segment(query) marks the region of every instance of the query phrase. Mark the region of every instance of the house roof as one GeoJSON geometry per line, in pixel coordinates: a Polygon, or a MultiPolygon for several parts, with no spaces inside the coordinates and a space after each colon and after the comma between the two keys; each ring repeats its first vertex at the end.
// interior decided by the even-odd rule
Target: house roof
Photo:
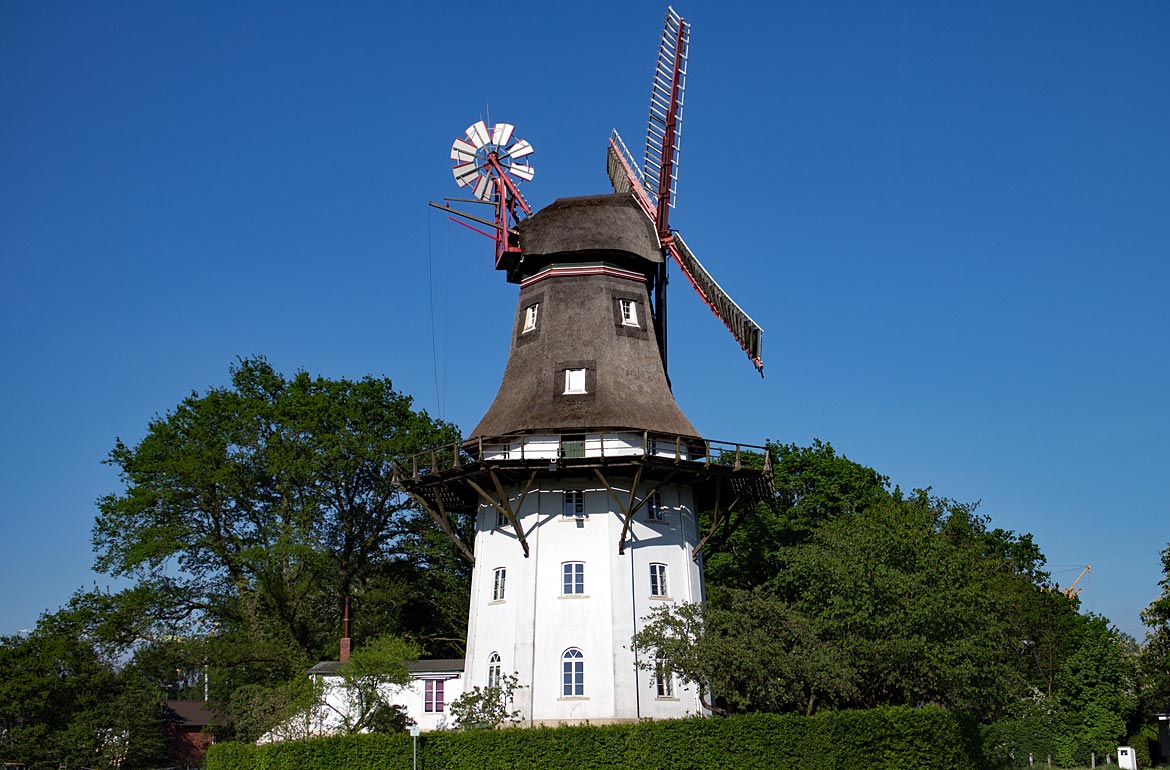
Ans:
{"type": "Polygon", "coordinates": [[[175,717],[175,721],[184,726],[193,727],[204,727],[210,723],[214,715],[205,702],[200,700],[167,700],[165,706],[175,717]]]}
{"type": "MultiPolygon", "coordinates": [[[[464,659],[428,659],[416,661],[409,661],[405,663],[405,667],[410,674],[414,675],[436,673],[462,673],[464,666],[464,659]]],[[[322,661],[310,668],[308,673],[312,675],[339,675],[342,664],[340,661],[322,661]]]]}

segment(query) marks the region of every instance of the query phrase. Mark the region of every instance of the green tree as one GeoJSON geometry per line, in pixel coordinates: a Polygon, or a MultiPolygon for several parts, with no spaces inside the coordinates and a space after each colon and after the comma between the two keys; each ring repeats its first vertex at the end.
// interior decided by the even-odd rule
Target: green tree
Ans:
{"type": "Polygon", "coordinates": [[[509,674],[500,676],[498,683],[485,687],[475,686],[472,690],[464,692],[450,704],[450,713],[457,728],[462,730],[485,729],[493,729],[508,724],[519,724],[521,712],[513,708],[515,691],[520,687],[517,674],[509,674]]]}
{"type": "Polygon", "coordinates": [[[1131,639],[1109,625],[1108,619],[1098,616],[1080,616],[1073,642],[1075,647],[1065,660],[1058,675],[1059,686],[1056,698],[1059,720],[1063,727],[1056,742],[1056,761],[1065,766],[1089,763],[1091,751],[1101,755],[1113,752],[1127,736],[1126,721],[1136,706],[1136,646],[1131,639]]]}
{"type": "Polygon", "coordinates": [[[350,734],[372,731],[394,732],[404,727],[405,715],[392,702],[393,695],[409,683],[410,677],[404,663],[418,659],[421,650],[417,645],[389,634],[369,640],[354,651],[349,661],[342,664],[339,670],[341,687],[346,696],[340,699],[321,698],[320,705],[336,715],[341,733],[350,734]]]}
{"type": "Polygon", "coordinates": [[[231,695],[231,710],[238,739],[252,742],[263,739],[285,741],[325,734],[353,734],[369,732],[400,732],[410,721],[404,711],[392,702],[393,696],[410,681],[405,663],[417,659],[420,649],[417,645],[392,635],[384,635],[369,640],[338,667],[334,676],[299,676],[288,682],[271,686],[256,684],[239,687],[231,695]]]}
{"type": "Polygon", "coordinates": [[[1017,665],[1021,644],[1019,633],[1005,622],[1008,612],[1004,586],[1011,578],[1010,565],[990,549],[984,520],[974,515],[971,507],[919,493],[904,501],[893,498],[852,515],[830,521],[785,556],[784,591],[810,619],[821,638],[836,639],[858,671],[859,695],[853,706],[934,704],[971,711],[985,718],[1007,704],[1020,690],[1017,665]]]}
{"type": "MultiPolygon", "coordinates": [[[[335,653],[342,601],[349,594],[361,609],[363,592],[396,571],[422,582],[429,568],[452,568],[445,540],[431,536],[434,528],[392,484],[392,459],[457,439],[456,428],[412,409],[411,399],[394,391],[388,379],[328,380],[300,372],[289,379],[278,373],[262,358],[242,359],[231,370],[231,386],[188,396],[176,409],[150,422],[144,439],[132,446],[118,440],[107,462],[118,468],[126,491],[102,497],[93,536],[99,570],[136,580],[136,596],[121,597],[151,611],[135,624],[145,636],[155,624],[186,627],[189,636],[215,631],[189,665],[198,666],[211,656],[220,667],[216,680],[228,686],[286,681],[308,662],[335,653]],[[397,568],[404,561],[419,569],[397,568]]],[[[452,618],[402,614],[388,630],[412,638],[459,639],[462,624],[436,628],[452,618]]],[[[465,586],[466,568],[450,577],[454,586],[465,586]]],[[[362,634],[374,632],[368,625],[359,625],[362,634]]]]}
{"type": "Polygon", "coordinates": [[[818,702],[847,700],[855,691],[855,671],[838,648],[817,636],[810,622],[797,609],[763,590],[716,589],[707,604],[687,604],[656,609],[632,640],[641,657],[641,667],[652,672],[664,667],[697,690],[705,706],[720,714],[756,711],[801,711],[811,714],[818,702]],[[716,696],[712,701],[705,696],[708,689],[716,696]]]}
{"type": "Polygon", "coordinates": [[[781,556],[787,548],[805,541],[823,524],[838,517],[858,512],[889,497],[888,479],[870,468],[837,454],[831,445],[818,439],[809,447],[773,444],[769,446],[773,461],[775,497],[758,506],[725,541],[717,544],[705,557],[705,572],[708,585],[744,589],[765,585],[776,578],[782,566],[781,556]]]}
{"type": "MultiPolygon", "coordinates": [[[[1147,629],[1144,643],[1139,656],[1139,673],[1141,678],[1139,727],[1143,727],[1152,739],[1156,733],[1153,718],[1154,713],[1170,711],[1170,544],[1161,553],[1163,578],[1158,582],[1162,593],[1142,611],[1142,620],[1147,629]]],[[[1163,757],[1164,762],[1170,757],[1163,757]]]]}
{"type": "Polygon", "coordinates": [[[162,693],[145,685],[130,667],[121,666],[110,650],[117,649],[93,634],[94,624],[87,614],[83,595],[77,596],[65,609],[42,617],[30,635],[0,637],[0,759],[22,762],[34,768],[53,768],[68,764],[104,769],[149,767],[165,760],[165,722],[162,693]]]}

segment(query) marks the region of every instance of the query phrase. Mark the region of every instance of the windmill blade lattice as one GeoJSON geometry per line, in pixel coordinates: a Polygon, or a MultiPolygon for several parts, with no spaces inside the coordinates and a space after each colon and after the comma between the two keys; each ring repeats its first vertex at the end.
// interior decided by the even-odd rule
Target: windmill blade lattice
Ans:
{"type": "Polygon", "coordinates": [[[676,230],[668,249],[692,285],[718,318],[724,323],[756,367],[762,373],[762,352],[763,330],[722,288],[698,260],[676,230]]]}
{"type": "MultiPolygon", "coordinates": [[[[673,259],[701,298],[730,331],[758,371],[763,375],[762,354],[763,330],[730,297],[703,266],[669,223],[669,211],[675,204],[682,110],[691,25],[669,7],[658,53],[650,103],[650,112],[644,166],[640,169],[615,129],[612,134],[607,149],[607,171],[615,192],[632,194],[654,225],[663,251],[673,259]]],[[[664,262],[655,281],[655,322],[665,366],[666,360],[665,285],[667,279],[664,262]]]]}
{"type": "Polygon", "coordinates": [[[671,209],[675,206],[682,118],[689,47],[690,26],[669,6],[657,58],[650,100],[647,140],[643,170],[649,182],[649,191],[655,204],[659,206],[659,198],[664,196],[671,209]]]}
{"type": "Polygon", "coordinates": [[[465,132],[465,137],[456,138],[451,146],[450,158],[456,162],[452,172],[459,187],[471,186],[475,197],[485,201],[491,201],[497,190],[495,182],[501,173],[508,175],[514,181],[532,181],[535,171],[526,158],[533,153],[533,146],[525,140],[513,137],[515,128],[512,124],[496,123],[490,131],[483,120],[470,125],[465,132]]]}

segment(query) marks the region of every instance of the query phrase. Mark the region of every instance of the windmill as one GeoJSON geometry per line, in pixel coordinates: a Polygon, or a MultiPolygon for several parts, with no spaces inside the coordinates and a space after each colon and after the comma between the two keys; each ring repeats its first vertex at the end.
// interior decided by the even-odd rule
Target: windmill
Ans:
{"type": "Polygon", "coordinates": [[[520,193],[519,185],[533,179],[531,144],[516,137],[513,125],[474,123],[452,145],[453,176],[473,197],[449,200],[447,204],[431,203],[451,219],[494,240],[496,268],[519,287],[507,362],[495,399],[464,441],[395,463],[395,481],[438,525],[473,566],[463,687],[498,684],[501,672],[516,671],[522,686],[514,704],[528,724],[634,720],[704,714],[706,707],[698,683],[676,683],[669,671],[654,670],[652,677],[628,641],[655,608],[703,599],[703,549],[726,540],[757,502],[773,494],[770,455],[765,447],[704,439],[676,402],[665,372],[666,260],[673,259],[719,318],[724,320],[758,367],[761,330],[709,276],[667,221],[676,178],[688,26],[671,10],[659,56],[646,165],[655,193],[651,194],[616,133],[610,143],[610,167],[615,193],[561,198],[533,213],[520,193]],[[492,207],[492,217],[476,217],[450,208],[450,200],[492,207]],[[762,458],[758,464],[742,460],[748,451],[762,458]]]}
{"type": "MultiPolygon", "coordinates": [[[[691,26],[672,9],[668,8],[653,79],[643,168],[639,169],[615,128],[607,147],[607,170],[615,193],[632,193],[655,227],[663,252],[673,259],[701,298],[730,331],[762,376],[762,328],[730,298],[699,261],[678,232],[669,226],[669,213],[675,205],[683,107],[691,26]]],[[[667,267],[664,259],[655,278],[654,320],[664,367],[667,361],[667,267]]]]}

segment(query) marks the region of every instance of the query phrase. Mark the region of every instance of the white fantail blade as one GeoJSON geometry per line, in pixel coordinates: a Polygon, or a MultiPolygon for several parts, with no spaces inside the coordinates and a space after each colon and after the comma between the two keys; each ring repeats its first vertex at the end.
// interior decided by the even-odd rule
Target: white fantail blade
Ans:
{"type": "Polygon", "coordinates": [[[498,146],[505,146],[510,140],[514,129],[514,125],[503,123],[496,123],[493,129],[492,136],[492,143],[498,146]]]}
{"type": "Polygon", "coordinates": [[[452,146],[450,158],[461,163],[466,163],[474,161],[476,154],[476,147],[469,142],[461,138],[456,138],[452,146]]]}
{"type": "Polygon", "coordinates": [[[479,198],[486,201],[490,199],[494,186],[491,179],[487,176],[480,176],[474,188],[474,194],[479,198]]]}
{"type": "Polygon", "coordinates": [[[501,155],[510,157],[514,159],[518,159],[526,156],[534,152],[534,149],[527,140],[520,139],[505,151],[501,155]]]}
{"type": "Polygon", "coordinates": [[[490,140],[490,136],[487,128],[485,122],[481,120],[468,127],[466,134],[476,148],[483,148],[490,140]]]}
{"type": "Polygon", "coordinates": [[[453,169],[453,174],[458,185],[461,187],[465,186],[474,180],[479,174],[479,169],[473,161],[465,164],[455,166],[453,169]]]}
{"type": "Polygon", "coordinates": [[[761,374],[763,374],[762,353],[763,330],[725,292],[702,265],[676,231],[668,249],[700,296],[731,332],[761,374]]]}
{"type": "Polygon", "coordinates": [[[532,181],[534,174],[534,169],[530,166],[526,164],[513,164],[508,168],[509,173],[525,181],[532,181]]]}

